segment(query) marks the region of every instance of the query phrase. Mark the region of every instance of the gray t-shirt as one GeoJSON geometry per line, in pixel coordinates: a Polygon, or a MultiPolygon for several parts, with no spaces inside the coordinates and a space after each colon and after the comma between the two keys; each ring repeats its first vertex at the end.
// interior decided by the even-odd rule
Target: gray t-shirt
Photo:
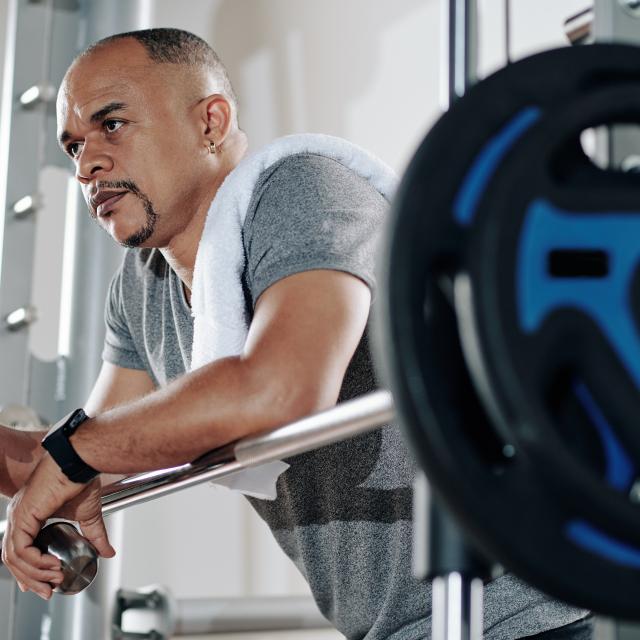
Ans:
{"type": "MultiPolygon", "coordinates": [[[[373,640],[416,640],[430,635],[430,585],[416,580],[411,573],[413,461],[396,425],[387,427],[286,460],[292,466],[278,479],[276,501],[249,500],[270,527],[277,541],[307,579],[320,609],[347,638],[373,640]]],[[[366,181],[333,160],[311,154],[299,154],[283,160],[263,172],[254,189],[243,231],[246,266],[242,281],[248,308],[251,312],[260,294],[276,281],[301,271],[324,268],[345,271],[363,280],[375,293],[374,254],[388,204],[366,181]]],[[[157,250],[129,250],[112,282],[105,312],[107,328],[103,358],[119,366],[146,370],[160,387],[189,370],[193,329],[192,320],[180,280],[157,250]]],[[[530,635],[575,621],[586,613],[549,599],[508,574],[488,584],[485,591],[485,631],[488,638],[500,640],[530,635]]],[[[366,331],[345,374],[339,400],[355,397],[376,388],[366,331]]]]}

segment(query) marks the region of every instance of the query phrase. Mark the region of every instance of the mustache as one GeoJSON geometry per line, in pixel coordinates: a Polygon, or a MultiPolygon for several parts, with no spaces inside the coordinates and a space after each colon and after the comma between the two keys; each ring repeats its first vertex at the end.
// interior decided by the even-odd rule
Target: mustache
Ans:
{"type": "Polygon", "coordinates": [[[133,180],[125,179],[127,180],[109,181],[101,181],[95,184],[95,191],[107,189],[126,190],[131,192],[139,196],[143,195],[140,190],[133,180]]]}

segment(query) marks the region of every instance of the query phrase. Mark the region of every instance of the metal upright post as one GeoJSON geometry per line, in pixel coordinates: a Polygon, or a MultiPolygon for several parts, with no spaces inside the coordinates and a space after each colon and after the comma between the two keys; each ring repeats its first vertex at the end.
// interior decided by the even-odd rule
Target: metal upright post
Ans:
{"type": "MultiPolygon", "coordinates": [[[[594,42],[613,42],[640,45],[640,0],[594,0],[592,34],[594,42]]],[[[597,130],[595,154],[599,165],[625,171],[640,172],[640,127],[628,125],[617,125],[604,129],[597,130]]],[[[612,631],[611,635],[617,640],[640,640],[640,625],[625,622],[599,621],[603,627],[598,629],[601,637],[605,635],[602,631],[612,631]]]]}
{"type": "Polygon", "coordinates": [[[452,102],[464,95],[467,90],[477,79],[477,9],[476,0],[442,0],[441,6],[442,26],[442,32],[445,36],[442,40],[441,55],[442,65],[441,102],[443,110],[447,109],[452,102]]]}
{"type": "MultiPolygon", "coordinates": [[[[640,0],[595,0],[593,18],[593,35],[596,42],[616,42],[640,45],[640,0]]],[[[637,126],[621,125],[610,128],[608,132],[602,132],[596,138],[596,155],[603,164],[607,164],[611,167],[634,171],[640,170],[640,130],[637,126]]]]}
{"type": "MultiPolygon", "coordinates": [[[[489,571],[489,567],[469,545],[460,529],[448,513],[432,498],[425,476],[419,476],[415,485],[414,513],[416,544],[416,560],[415,567],[418,577],[432,579],[432,640],[481,640],[483,631],[482,578],[489,571]]],[[[477,67],[477,9],[475,0],[442,0],[443,31],[441,102],[443,109],[447,109],[454,101],[464,96],[468,88],[476,81],[477,67]]]]}

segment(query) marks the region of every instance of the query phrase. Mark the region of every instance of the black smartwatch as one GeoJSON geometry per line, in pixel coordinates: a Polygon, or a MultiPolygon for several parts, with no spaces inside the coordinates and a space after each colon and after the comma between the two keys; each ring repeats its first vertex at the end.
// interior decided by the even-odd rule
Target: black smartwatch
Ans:
{"type": "Polygon", "coordinates": [[[77,409],[53,426],[42,441],[42,445],[49,453],[67,477],[75,483],[86,483],[96,477],[99,473],[81,459],[72,446],[69,439],[82,423],[89,419],[82,409],[77,409]]]}

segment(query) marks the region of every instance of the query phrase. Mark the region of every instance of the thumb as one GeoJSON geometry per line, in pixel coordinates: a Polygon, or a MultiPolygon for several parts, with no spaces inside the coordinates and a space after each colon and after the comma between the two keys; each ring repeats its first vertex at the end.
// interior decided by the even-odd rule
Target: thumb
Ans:
{"type": "Polygon", "coordinates": [[[116,556],[116,551],[111,545],[109,541],[104,521],[100,514],[93,519],[81,521],[79,523],[82,533],[96,549],[100,556],[106,558],[110,558],[116,556]]]}

